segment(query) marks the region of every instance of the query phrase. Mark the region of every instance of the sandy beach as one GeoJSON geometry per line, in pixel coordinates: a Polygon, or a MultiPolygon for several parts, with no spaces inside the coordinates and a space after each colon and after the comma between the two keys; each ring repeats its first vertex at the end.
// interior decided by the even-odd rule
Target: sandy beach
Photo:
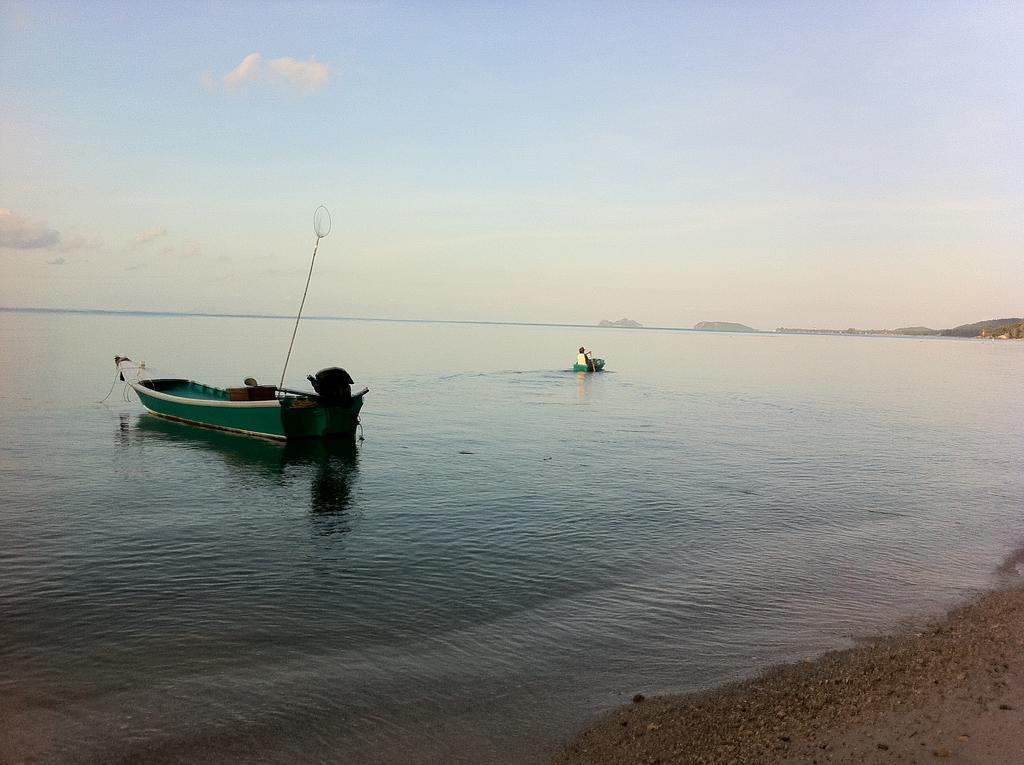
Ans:
{"type": "Polygon", "coordinates": [[[813,660],[777,667],[756,678],[701,694],[652,698],[635,697],[633,703],[606,715],[564,748],[553,761],[559,765],[663,763],[737,764],[758,763],[910,763],[946,762],[1017,765],[1024,762],[1024,588],[996,591],[950,613],[944,620],[912,632],[869,640],[851,649],[828,653],[813,660]]]}

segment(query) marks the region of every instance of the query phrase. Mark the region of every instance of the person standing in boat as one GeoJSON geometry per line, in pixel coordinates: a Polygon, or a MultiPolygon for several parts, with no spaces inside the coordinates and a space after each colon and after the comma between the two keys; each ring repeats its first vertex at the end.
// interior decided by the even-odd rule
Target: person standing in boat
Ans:
{"type": "Polygon", "coordinates": [[[584,347],[580,346],[576,363],[581,366],[586,366],[589,371],[594,371],[594,366],[592,358],[592,352],[586,351],[584,347]]]}

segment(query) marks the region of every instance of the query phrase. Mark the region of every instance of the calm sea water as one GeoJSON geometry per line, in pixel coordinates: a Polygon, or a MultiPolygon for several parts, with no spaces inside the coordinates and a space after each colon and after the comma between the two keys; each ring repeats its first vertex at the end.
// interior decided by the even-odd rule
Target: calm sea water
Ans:
{"type": "Polygon", "coordinates": [[[0,760],[419,763],[539,763],[592,716],[634,695],[706,688],[940,611],[999,581],[998,564],[1024,540],[1024,420],[1021,403],[1024,343],[955,340],[763,335],[353,321],[304,321],[285,384],[303,387],[305,373],[340,364],[368,387],[361,446],[284,446],[160,422],[116,386],[105,404],[116,353],[213,384],[238,384],[246,375],[276,383],[292,326],[287,320],[0,312],[0,350],[6,372],[0,398],[0,760]],[[581,343],[608,359],[608,373],[588,376],[567,372],[581,343]]]}

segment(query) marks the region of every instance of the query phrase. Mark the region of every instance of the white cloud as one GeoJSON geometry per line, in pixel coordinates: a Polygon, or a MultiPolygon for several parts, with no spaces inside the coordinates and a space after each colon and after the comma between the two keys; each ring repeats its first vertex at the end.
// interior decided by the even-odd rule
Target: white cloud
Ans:
{"type": "Polygon", "coordinates": [[[225,89],[229,91],[237,91],[245,82],[258,80],[261,78],[263,70],[263,58],[261,53],[255,52],[246,56],[243,60],[237,67],[224,77],[223,82],[225,89]]]}
{"type": "Polygon", "coordinates": [[[271,79],[285,82],[292,89],[301,93],[311,93],[325,85],[329,78],[330,72],[328,65],[311,60],[303,62],[286,57],[270,60],[268,64],[271,79]]]}
{"type": "Polygon", "coordinates": [[[221,88],[228,93],[236,92],[248,84],[265,83],[277,85],[301,94],[309,94],[323,87],[329,80],[331,73],[329,65],[317,61],[311,57],[308,61],[301,61],[288,57],[267,60],[257,51],[246,56],[241,63],[219,81],[211,72],[205,72],[200,79],[200,83],[204,90],[215,91],[221,88]]]}
{"type": "Polygon", "coordinates": [[[60,266],[66,263],[65,257],[59,257],[55,259],[46,262],[50,265],[60,266]]]}
{"type": "Polygon", "coordinates": [[[53,247],[60,243],[60,232],[49,228],[45,222],[35,222],[14,214],[10,209],[0,209],[0,249],[6,248],[15,249],[41,249],[53,247]]]}
{"type": "Polygon", "coordinates": [[[137,234],[134,241],[138,244],[144,244],[166,235],[166,229],[161,226],[154,226],[137,234]]]}

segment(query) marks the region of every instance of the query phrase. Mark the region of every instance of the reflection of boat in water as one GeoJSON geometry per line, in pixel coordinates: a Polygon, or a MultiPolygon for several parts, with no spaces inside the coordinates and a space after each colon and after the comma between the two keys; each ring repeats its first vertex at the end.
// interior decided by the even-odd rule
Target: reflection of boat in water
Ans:
{"type": "Polygon", "coordinates": [[[345,513],[350,507],[352,485],[358,471],[358,449],[353,439],[319,439],[278,442],[243,437],[220,431],[197,428],[151,415],[144,415],[136,419],[133,427],[125,433],[124,422],[116,435],[119,444],[127,446],[155,443],[172,444],[185,450],[215,456],[233,471],[237,471],[256,481],[262,480],[274,484],[282,484],[308,477],[310,481],[310,509],[317,514],[345,513]]]}

